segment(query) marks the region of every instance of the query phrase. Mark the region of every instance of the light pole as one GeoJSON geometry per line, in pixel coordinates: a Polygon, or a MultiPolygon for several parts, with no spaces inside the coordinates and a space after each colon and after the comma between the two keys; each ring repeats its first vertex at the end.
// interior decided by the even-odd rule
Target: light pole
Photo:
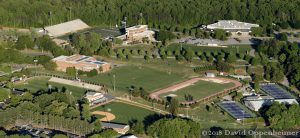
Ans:
{"type": "Polygon", "coordinates": [[[72,7],[69,7],[69,20],[71,20],[71,15],[72,7]]]}
{"type": "Polygon", "coordinates": [[[34,60],[35,66],[35,75],[37,75],[37,64],[38,60],[36,59],[34,60]]]}
{"type": "Polygon", "coordinates": [[[187,113],[186,117],[189,118],[188,112],[189,106],[190,105],[185,106],[187,107],[186,112],[187,113]]]}
{"type": "Polygon", "coordinates": [[[113,89],[115,93],[115,86],[116,80],[115,79],[116,75],[114,73],[113,78],[113,86],[114,84],[113,89]]]}
{"type": "Polygon", "coordinates": [[[243,118],[242,119],[242,124],[244,127],[244,111],[242,111],[243,118]]]}
{"type": "MultiPolygon", "coordinates": [[[[108,107],[106,111],[108,112],[111,112],[111,109],[109,108],[108,107]]],[[[107,114],[105,113],[106,114],[106,118],[107,122],[109,122],[107,114]]]]}
{"type": "Polygon", "coordinates": [[[180,42],[181,50],[179,51],[182,51],[183,47],[182,46],[182,42],[180,42]]]}

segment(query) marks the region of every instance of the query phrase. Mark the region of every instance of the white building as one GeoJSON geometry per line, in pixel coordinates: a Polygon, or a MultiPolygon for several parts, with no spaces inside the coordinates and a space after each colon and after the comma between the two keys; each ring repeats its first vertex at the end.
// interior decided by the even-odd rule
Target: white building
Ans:
{"type": "Polygon", "coordinates": [[[107,101],[107,99],[102,93],[92,92],[87,92],[85,96],[85,98],[89,101],[90,105],[91,106],[97,104],[102,103],[106,101],[107,101]]]}
{"type": "Polygon", "coordinates": [[[215,77],[215,74],[213,73],[207,73],[209,72],[205,73],[206,75],[206,77],[213,78],[215,77]]]}
{"type": "Polygon", "coordinates": [[[262,107],[265,106],[270,106],[273,102],[277,101],[276,102],[288,104],[297,104],[299,103],[295,100],[297,99],[274,99],[273,97],[269,96],[264,96],[257,95],[253,96],[249,96],[244,98],[244,102],[246,106],[252,110],[257,111],[262,107]]]}
{"type": "Polygon", "coordinates": [[[254,27],[259,27],[259,25],[257,24],[253,24],[244,22],[240,22],[235,20],[220,20],[217,22],[206,26],[206,29],[213,30],[217,29],[221,29],[225,30],[229,32],[251,32],[251,28],[254,27]]]}

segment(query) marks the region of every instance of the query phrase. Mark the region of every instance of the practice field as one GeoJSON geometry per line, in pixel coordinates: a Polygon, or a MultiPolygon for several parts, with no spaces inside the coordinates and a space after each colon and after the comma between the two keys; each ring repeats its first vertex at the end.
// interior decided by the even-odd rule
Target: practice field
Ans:
{"type": "Polygon", "coordinates": [[[0,89],[0,102],[4,101],[3,100],[8,98],[10,93],[10,90],[9,89],[1,88],[0,89]]]}
{"type": "MultiPolygon", "coordinates": [[[[114,102],[101,106],[100,106],[96,108],[92,109],[92,111],[90,112],[99,111],[109,112],[113,114],[114,114],[116,118],[110,121],[112,122],[121,123],[126,123],[126,125],[129,121],[134,120],[143,121],[145,117],[155,114],[155,112],[142,108],[136,106],[130,105],[123,103],[114,102]]],[[[98,119],[102,119],[104,117],[102,117],[98,119]]]]}
{"type": "Polygon", "coordinates": [[[124,92],[127,92],[130,86],[143,87],[146,91],[150,92],[173,84],[181,81],[185,79],[184,75],[176,73],[171,73],[171,74],[166,71],[162,71],[157,69],[155,69],[150,68],[143,66],[125,65],[120,67],[114,68],[111,72],[100,74],[94,77],[89,78],[87,77],[82,77],[81,79],[85,80],[104,84],[106,87],[113,88],[113,75],[115,75],[115,77],[116,91],[121,92],[123,92],[120,94],[124,94],[124,92]]]}
{"type": "Polygon", "coordinates": [[[60,90],[63,86],[68,90],[72,92],[73,96],[79,98],[83,96],[85,92],[85,89],[78,87],[62,84],[59,83],[49,82],[50,77],[40,77],[36,78],[33,78],[24,82],[16,84],[15,87],[19,89],[24,89],[24,88],[29,90],[33,92],[35,92],[42,89],[47,90],[48,88],[48,84],[51,85],[52,88],[56,87],[60,90]]]}
{"type": "Polygon", "coordinates": [[[176,98],[181,102],[187,101],[185,99],[185,95],[192,95],[194,100],[198,100],[219,92],[223,91],[223,90],[234,86],[234,83],[224,83],[224,84],[201,80],[197,82],[187,87],[180,89],[176,91],[167,93],[160,95],[160,96],[162,99],[166,97],[165,96],[172,94],[173,96],[176,95],[176,98]]]}

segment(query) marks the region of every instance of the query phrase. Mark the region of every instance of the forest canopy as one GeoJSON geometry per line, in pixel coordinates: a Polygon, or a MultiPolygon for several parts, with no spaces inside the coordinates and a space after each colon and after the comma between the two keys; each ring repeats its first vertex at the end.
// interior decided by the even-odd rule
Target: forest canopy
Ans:
{"type": "Polygon", "coordinates": [[[75,0],[0,0],[0,25],[4,26],[27,27],[41,27],[66,21],[72,19],[80,18],[90,25],[99,26],[113,26],[120,23],[120,22],[126,15],[128,24],[132,25],[140,23],[147,24],[151,27],[159,28],[162,27],[184,27],[189,28],[204,24],[209,24],[222,19],[234,19],[247,22],[258,23],[265,26],[275,23],[279,25],[283,28],[291,27],[300,28],[300,1],[298,0],[212,0],[75,0]]]}

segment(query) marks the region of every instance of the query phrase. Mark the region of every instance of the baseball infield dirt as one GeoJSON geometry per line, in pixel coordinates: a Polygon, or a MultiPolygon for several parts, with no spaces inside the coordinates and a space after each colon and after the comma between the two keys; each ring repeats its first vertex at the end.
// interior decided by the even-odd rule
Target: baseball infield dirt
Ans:
{"type": "Polygon", "coordinates": [[[99,111],[95,111],[90,114],[97,115],[101,115],[106,117],[101,118],[100,121],[111,121],[115,119],[116,118],[114,114],[107,112],[99,111]]]}

